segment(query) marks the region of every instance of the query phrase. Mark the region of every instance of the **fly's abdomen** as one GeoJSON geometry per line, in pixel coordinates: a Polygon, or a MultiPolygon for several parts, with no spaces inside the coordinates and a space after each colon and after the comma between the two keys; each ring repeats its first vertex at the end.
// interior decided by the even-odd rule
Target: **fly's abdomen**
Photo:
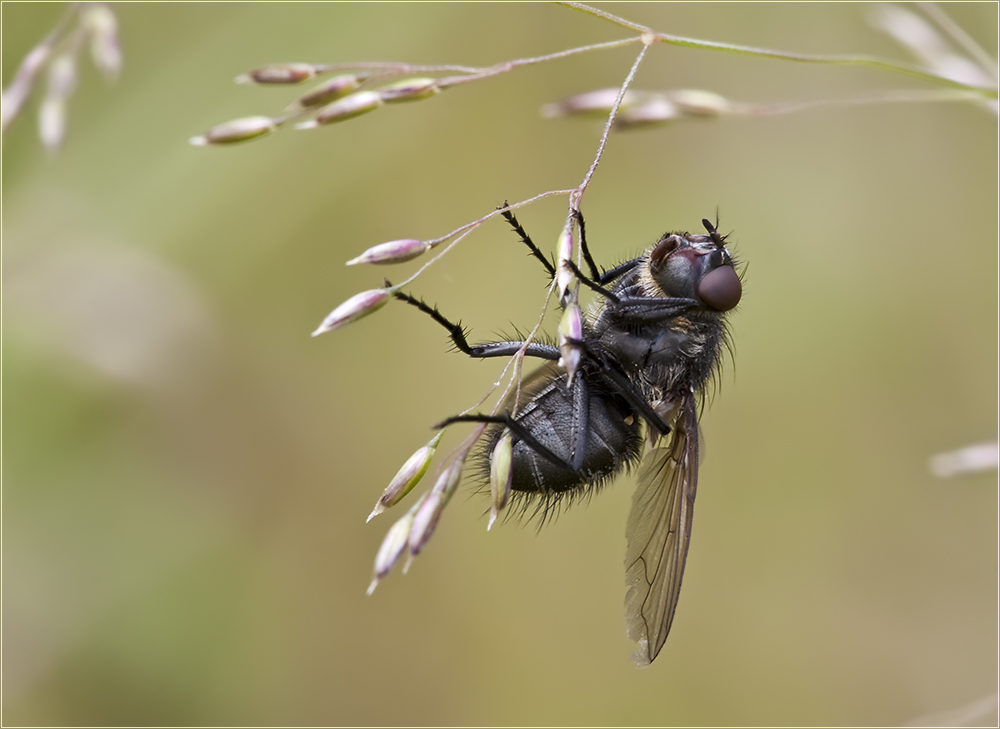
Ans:
{"type": "Polygon", "coordinates": [[[567,492],[587,484],[596,485],[621,471],[625,466],[638,460],[643,445],[640,422],[626,406],[605,393],[593,393],[586,400],[587,413],[581,415],[574,401],[572,390],[567,388],[564,375],[552,381],[537,393],[516,419],[534,439],[558,459],[559,463],[542,455],[527,443],[514,436],[512,490],[524,492],[567,492]],[[575,469],[571,466],[574,462],[583,464],[575,469]]]}

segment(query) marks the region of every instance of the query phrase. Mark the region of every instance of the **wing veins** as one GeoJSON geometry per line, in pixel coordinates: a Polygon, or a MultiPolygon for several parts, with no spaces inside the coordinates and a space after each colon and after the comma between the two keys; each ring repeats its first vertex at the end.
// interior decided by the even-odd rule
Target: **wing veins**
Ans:
{"type": "Polygon", "coordinates": [[[633,502],[628,524],[628,555],[626,571],[629,588],[626,600],[629,636],[639,643],[639,650],[634,657],[638,665],[648,665],[655,658],[665,641],[670,629],[676,607],[688,549],[696,485],[698,453],[696,410],[693,398],[685,398],[668,446],[650,451],[633,502]]]}

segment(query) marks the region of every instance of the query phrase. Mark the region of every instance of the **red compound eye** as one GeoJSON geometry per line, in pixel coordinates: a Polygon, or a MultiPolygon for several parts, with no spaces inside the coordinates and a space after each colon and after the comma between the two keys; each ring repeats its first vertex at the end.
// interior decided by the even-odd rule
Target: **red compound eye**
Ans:
{"type": "Polygon", "coordinates": [[[727,311],[733,309],[740,301],[742,294],[742,284],[734,269],[729,265],[719,267],[706,274],[698,286],[698,296],[710,307],[718,311],[727,311]]]}

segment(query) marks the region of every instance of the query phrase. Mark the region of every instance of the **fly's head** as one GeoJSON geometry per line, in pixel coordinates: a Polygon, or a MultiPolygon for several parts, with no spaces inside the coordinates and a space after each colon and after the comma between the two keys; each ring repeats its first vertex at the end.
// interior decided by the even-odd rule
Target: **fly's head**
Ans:
{"type": "Polygon", "coordinates": [[[736,307],[742,297],[742,284],[724,240],[709,221],[704,220],[708,235],[697,235],[674,233],[665,235],[650,252],[648,258],[649,274],[662,291],[664,296],[696,299],[708,310],[716,312],[726,312],[736,307]]]}

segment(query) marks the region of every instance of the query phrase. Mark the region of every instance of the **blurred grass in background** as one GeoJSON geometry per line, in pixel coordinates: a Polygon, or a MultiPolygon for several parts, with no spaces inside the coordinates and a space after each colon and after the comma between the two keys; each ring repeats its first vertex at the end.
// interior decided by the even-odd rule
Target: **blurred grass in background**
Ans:
{"type": "MultiPolygon", "coordinates": [[[[669,643],[650,670],[634,670],[624,628],[624,526],[633,484],[626,479],[540,533],[508,523],[486,534],[483,498],[457,498],[409,575],[394,574],[366,598],[372,560],[393,515],[364,520],[397,466],[430,437],[429,425],[476,402],[503,366],[456,356],[435,324],[400,305],[318,340],[307,336],[337,303],[380,282],[385,270],[342,265],[375,242],[439,236],[502,202],[578,184],[595,151],[601,122],[541,119],[542,104],[590,89],[620,85],[638,48],[589,54],[518,71],[335,126],[228,148],[192,148],[186,139],[227,118],[280,111],[296,90],[234,86],[236,74],[270,62],[386,60],[484,65],[625,36],[612,25],[551,5],[117,5],[125,53],[125,73],[111,88],[88,67],[72,102],[66,148],[51,160],[37,142],[31,115],[18,120],[4,141],[3,721],[7,724],[895,724],[990,696],[997,681],[997,475],[940,482],[926,468],[930,455],[997,436],[997,131],[995,118],[968,104],[835,107],[770,119],[683,123],[658,131],[615,135],[584,204],[592,250],[606,266],[635,254],[667,229],[695,229],[716,211],[749,268],[744,302],[733,317],[736,357],[702,423],[707,445],[684,592],[669,643]]],[[[614,5],[613,12],[673,34],[812,53],[867,53],[906,60],[905,53],[867,24],[864,5],[614,5]]],[[[411,288],[472,328],[474,340],[533,323],[544,295],[544,274],[501,221],[483,227],[411,288]]],[[[921,86],[903,77],[859,68],[818,67],[656,46],[637,76],[637,89],[704,88],[741,101],[783,101],[921,86]]],[[[65,9],[61,4],[3,4],[3,82],[65,9]]],[[[552,249],[565,214],[565,201],[553,198],[518,214],[539,245],[552,249]]],[[[954,19],[995,54],[997,6],[948,5],[954,19]]],[[[413,263],[387,273],[401,280],[413,263]]]]}

